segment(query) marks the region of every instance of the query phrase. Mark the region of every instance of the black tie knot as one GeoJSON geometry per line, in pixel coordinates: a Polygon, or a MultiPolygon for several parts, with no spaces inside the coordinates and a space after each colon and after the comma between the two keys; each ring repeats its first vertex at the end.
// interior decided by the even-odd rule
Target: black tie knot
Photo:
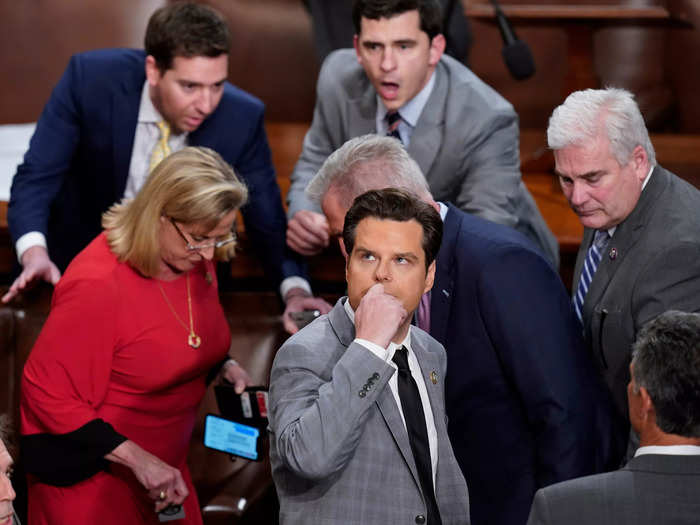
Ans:
{"type": "Polygon", "coordinates": [[[397,348],[392,359],[397,366],[399,372],[406,372],[410,374],[410,371],[408,363],[408,353],[406,347],[402,346],[403,347],[397,348]]]}

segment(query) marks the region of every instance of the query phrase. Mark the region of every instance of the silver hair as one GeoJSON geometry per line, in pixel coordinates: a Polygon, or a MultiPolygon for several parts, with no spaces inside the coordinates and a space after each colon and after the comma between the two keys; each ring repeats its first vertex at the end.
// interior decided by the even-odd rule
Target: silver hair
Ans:
{"type": "Polygon", "coordinates": [[[320,169],[307,186],[306,193],[314,202],[320,203],[331,188],[336,192],[340,202],[349,207],[355,198],[365,192],[374,189],[381,189],[389,187],[401,188],[414,194],[421,199],[432,198],[427,182],[418,165],[408,154],[399,141],[393,138],[374,134],[370,134],[350,139],[327,158],[320,169]]]}
{"type": "Polygon", "coordinates": [[[563,104],[556,108],[550,117],[547,132],[548,147],[553,150],[559,150],[571,145],[578,145],[589,140],[595,139],[604,127],[610,146],[610,151],[621,166],[630,161],[633,150],[640,145],[646,152],[650,165],[656,166],[655,152],[649,137],[644,120],[631,92],[623,89],[609,87],[604,89],[589,89],[572,93],[566,99],[563,104]]]}

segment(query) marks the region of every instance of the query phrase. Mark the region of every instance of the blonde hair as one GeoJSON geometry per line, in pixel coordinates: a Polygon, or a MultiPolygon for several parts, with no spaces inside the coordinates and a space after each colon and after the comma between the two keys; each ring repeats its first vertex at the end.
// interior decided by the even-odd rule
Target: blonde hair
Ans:
{"type": "MultiPolygon", "coordinates": [[[[120,262],[126,262],[147,277],[154,277],[158,271],[160,259],[160,217],[165,216],[184,224],[200,224],[207,230],[213,229],[228,213],[241,207],[247,201],[248,191],[245,185],[238,179],[231,166],[224,161],[219,154],[209,148],[199,147],[188,147],[166,157],[151,173],[139,193],[131,200],[125,200],[112,206],[102,217],[102,225],[105,230],[109,246],[120,262]]],[[[216,252],[217,258],[227,260],[233,257],[235,242],[216,252]]]]}

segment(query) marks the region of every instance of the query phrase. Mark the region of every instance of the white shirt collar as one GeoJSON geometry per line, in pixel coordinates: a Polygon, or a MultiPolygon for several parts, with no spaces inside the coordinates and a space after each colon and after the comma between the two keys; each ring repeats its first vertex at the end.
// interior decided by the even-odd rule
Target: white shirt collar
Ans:
{"type": "Polygon", "coordinates": [[[150,97],[148,81],[145,81],[142,90],[139,109],[138,118],[139,123],[145,122],[146,123],[157,123],[164,119],[155,107],[150,97]]]}
{"type": "Polygon", "coordinates": [[[439,206],[440,210],[439,211],[441,219],[444,223],[447,214],[448,212],[448,208],[445,204],[441,202],[436,202],[439,206]]]}
{"type": "Polygon", "coordinates": [[[645,446],[638,448],[635,453],[635,457],[647,454],[674,455],[700,455],[700,446],[690,445],[676,445],[660,446],[645,446]]]}
{"type": "MultiPolygon", "coordinates": [[[[412,127],[414,128],[433,90],[435,82],[435,71],[433,71],[430,78],[424,87],[410,100],[406,103],[398,110],[402,119],[412,127]]],[[[380,96],[377,93],[377,120],[381,122],[386,117],[387,110],[380,96]]]]}

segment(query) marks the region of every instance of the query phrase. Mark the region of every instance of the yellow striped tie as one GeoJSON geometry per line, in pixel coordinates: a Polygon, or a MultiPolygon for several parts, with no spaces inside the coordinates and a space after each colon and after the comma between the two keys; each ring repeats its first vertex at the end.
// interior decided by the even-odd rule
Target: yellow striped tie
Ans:
{"type": "Polygon", "coordinates": [[[153,171],[158,164],[167,156],[171,153],[171,150],[168,141],[170,134],[170,126],[168,122],[162,120],[157,123],[157,125],[160,131],[160,137],[156,145],[153,150],[150,161],[149,169],[149,173],[153,171]]]}

